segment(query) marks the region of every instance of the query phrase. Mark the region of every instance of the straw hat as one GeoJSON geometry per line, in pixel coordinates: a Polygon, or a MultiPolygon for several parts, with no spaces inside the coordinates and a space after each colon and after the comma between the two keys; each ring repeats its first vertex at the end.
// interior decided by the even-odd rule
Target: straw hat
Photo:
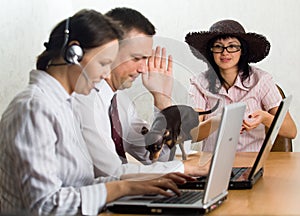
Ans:
{"type": "Polygon", "coordinates": [[[248,59],[248,63],[255,63],[260,61],[266,57],[269,53],[270,48],[270,44],[266,37],[262,35],[255,33],[246,33],[242,25],[236,21],[232,20],[222,20],[215,23],[210,27],[209,31],[191,32],[186,35],[185,40],[189,45],[193,53],[196,57],[206,61],[208,55],[207,51],[208,49],[207,45],[210,40],[219,36],[226,35],[232,36],[246,41],[248,48],[248,53],[249,57],[248,59]]]}

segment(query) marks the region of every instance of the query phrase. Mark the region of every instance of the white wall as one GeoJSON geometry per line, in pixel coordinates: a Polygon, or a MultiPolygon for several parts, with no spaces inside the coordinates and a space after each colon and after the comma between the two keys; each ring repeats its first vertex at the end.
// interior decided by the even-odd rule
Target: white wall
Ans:
{"type": "MultiPolygon", "coordinates": [[[[140,11],[156,26],[157,30],[156,44],[165,45],[173,56],[175,61],[175,72],[176,82],[174,96],[176,103],[186,103],[186,90],[188,83],[188,79],[192,74],[197,73],[203,69],[205,65],[193,57],[184,41],[184,37],[189,31],[208,30],[211,24],[219,20],[227,18],[235,19],[243,24],[247,32],[257,32],[265,35],[271,43],[271,50],[269,56],[264,60],[256,65],[271,73],[278,84],[284,89],[286,94],[293,94],[294,97],[290,111],[299,127],[300,113],[296,111],[300,104],[299,62],[300,42],[298,38],[300,34],[300,12],[300,0],[254,0],[250,1],[230,0],[225,1],[197,0],[114,0],[107,1],[95,0],[42,0],[21,1],[17,0],[1,0],[0,17],[0,78],[0,115],[15,94],[26,86],[30,69],[34,68],[36,57],[43,49],[43,42],[47,41],[49,33],[56,23],[83,8],[92,8],[104,13],[113,7],[120,6],[131,7],[140,11]]],[[[129,92],[139,105],[141,114],[148,119],[149,103],[142,102],[147,96],[142,89],[139,79],[129,92]]],[[[296,151],[300,151],[300,139],[299,135],[294,142],[299,144],[299,146],[294,146],[296,151]]]]}

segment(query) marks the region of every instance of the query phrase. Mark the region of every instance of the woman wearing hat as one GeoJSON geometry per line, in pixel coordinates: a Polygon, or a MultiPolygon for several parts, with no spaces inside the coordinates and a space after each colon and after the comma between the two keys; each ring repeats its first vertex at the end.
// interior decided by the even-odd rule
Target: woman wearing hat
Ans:
{"type": "MultiPolygon", "coordinates": [[[[191,103],[196,109],[205,110],[213,107],[217,100],[221,99],[222,105],[238,102],[245,102],[247,107],[238,146],[238,151],[259,151],[265,136],[265,126],[269,128],[282,98],[270,74],[256,67],[248,65],[254,63],[261,61],[268,55],[270,48],[270,42],[262,35],[254,33],[246,33],[242,25],[234,20],[222,20],[212,25],[208,31],[204,31],[188,33],[185,38],[195,56],[208,64],[208,70],[191,78],[189,95],[191,103]]],[[[290,138],[295,138],[297,131],[295,124],[289,113],[288,113],[279,132],[280,135],[290,138]]],[[[203,150],[212,150],[213,135],[204,142],[203,150]]],[[[209,122],[217,112],[201,117],[201,121],[209,122]]]]}

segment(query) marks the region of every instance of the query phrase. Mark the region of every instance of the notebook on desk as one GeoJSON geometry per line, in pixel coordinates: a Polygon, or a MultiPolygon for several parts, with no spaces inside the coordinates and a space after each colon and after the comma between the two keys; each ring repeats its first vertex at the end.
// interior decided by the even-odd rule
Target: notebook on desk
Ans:
{"type": "Polygon", "coordinates": [[[107,205],[108,210],[118,213],[143,214],[178,214],[182,215],[191,214],[203,214],[208,212],[221,205],[226,198],[228,193],[228,185],[237,145],[245,109],[245,103],[236,103],[224,107],[223,110],[214,151],[212,155],[206,187],[202,190],[182,190],[182,195],[179,197],[164,197],[159,195],[151,196],[127,196],[122,198],[107,205]]]}
{"type": "MultiPolygon", "coordinates": [[[[262,177],[263,173],[263,166],[266,160],[275,140],[279,130],[285,117],[288,110],[291,102],[292,97],[291,95],[282,100],[275,115],[271,125],[267,133],[260,150],[258,153],[253,165],[250,167],[233,167],[231,177],[229,183],[229,189],[251,189],[256,182],[262,177]]],[[[186,184],[179,187],[183,188],[196,189],[201,189],[205,187],[206,181],[206,177],[201,177],[195,182],[189,182],[186,184]]]]}

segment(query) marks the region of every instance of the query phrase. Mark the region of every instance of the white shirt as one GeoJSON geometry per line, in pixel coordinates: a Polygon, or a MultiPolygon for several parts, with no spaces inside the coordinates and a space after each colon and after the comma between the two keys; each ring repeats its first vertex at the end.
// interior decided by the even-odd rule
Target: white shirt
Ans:
{"type": "Polygon", "coordinates": [[[94,179],[93,164],[80,130],[79,125],[72,111],[72,99],[58,81],[44,71],[33,70],[30,74],[30,82],[28,87],[14,98],[2,116],[0,127],[0,195],[1,211],[8,212],[24,209],[29,211],[33,215],[73,215],[77,214],[92,215],[97,215],[106,202],[106,186],[99,181],[105,182],[112,179],[94,179]]]}
{"type": "MultiPolygon", "coordinates": [[[[149,125],[143,120],[138,117],[134,104],[123,91],[118,91],[117,96],[117,102],[120,120],[121,121],[124,143],[124,150],[130,154],[138,160],[148,165],[129,163],[123,164],[115,149],[115,145],[111,137],[111,129],[108,111],[114,94],[107,82],[103,81],[96,86],[100,90],[99,92],[93,91],[88,96],[76,95],[76,106],[74,106],[80,117],[80,120],[82,124],[82,131],[94,163],[96,176],[107,176],[107,175],[119,177],[123,174],[134,173],[151,173],[184,172],[184,167],[182,161],[156,162],[150,165],[149,153],[145,148],[145,142],[141,130],[144,125],[149,129],[149,125]]],[[[169,157],[168,152],[163,154],[164,160],[167,161],[169,157]]]]}

